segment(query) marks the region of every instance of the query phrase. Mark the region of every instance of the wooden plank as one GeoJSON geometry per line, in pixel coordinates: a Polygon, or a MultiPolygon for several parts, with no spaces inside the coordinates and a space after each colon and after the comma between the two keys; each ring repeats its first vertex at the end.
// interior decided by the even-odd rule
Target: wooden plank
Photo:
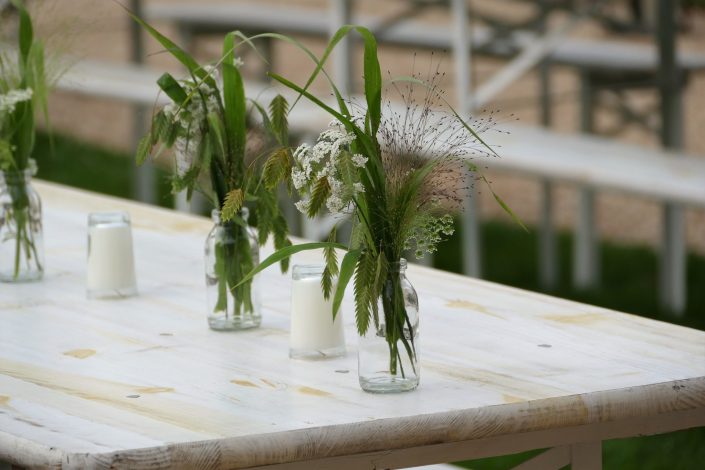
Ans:
{"type": "MultiPolygon", "coordinates": [[[[0,286],[0,459],[26,465],[30,462],[78,467],[118,465],[143,468],[169,464],[182,467],[241,468],[277,464],[305,465],[308,460],[349,465],[354,455],[369,455],[384,468],[429,464],[465,457],[522,450],[523,446],[544,447],[611,437],[658,432],[705,424],[705,332],[699,331],[411,265],[407,273],[420,294],[424,338],[421,349],[423,383],[417,392],[392,396],[369,396],[357,384],[353,308],[348,297],[343,306],[349,356],[321,363],[288,360],[289,278],[271,268],[258,280],[265,288],[263,325],[260,329],[234,334],[215,333],[206,327],[203,274],[203,241],[211,225],[207,219],[36,182],[45,205],[44,220],[48,271],[43,283],[0,286]],[[86,212],[115,209],[131,212],[140,296],[119,301],[89,301],[85,297],[86,212]]],[[[312,252],[298,257],[294,262],[312,262],[321,256],[312,252]]]]}
{"type": "MultiPolygon", "coordinates": [[[[235,29],[241,29],[254,33],[269,31],[276,31],[288,34],[300,34],[327,37],[329,32],[326,16],[321,10],[256,4],[224,4],[204,3],[194,4],[150,3],[144,7],[147,18],[189,24],[193,29],[214,32],[223,32],[235,29]]],[[[655,72],[659,66],[656,49],[651,45],[569,38],[561,46],[548,56],[551,62],[577,67],[629,72],[655,72]]],[[[435,25],[413,20],[400,22],[384,28],[379,28],[384,22],[384,18],[360,15],[353,15],[353,22],[364,25],[375,31],[380,42],[396,45],[437,50],[451,50],[452,40],[447,24],[435,25]]],[[[490,29],[479,27],[473,27],[470,43],[477,52],[505,57],[514,53],[512,49],[497,43],[490,29]]],[[[705,70],[705,54],[692,52],[680,52],[679,65],[684,71],[705,70]]],[[[518,32],[511,35],[512,40],[520,49],[528,47],[536,38],[534,33],[518,32]]]]}

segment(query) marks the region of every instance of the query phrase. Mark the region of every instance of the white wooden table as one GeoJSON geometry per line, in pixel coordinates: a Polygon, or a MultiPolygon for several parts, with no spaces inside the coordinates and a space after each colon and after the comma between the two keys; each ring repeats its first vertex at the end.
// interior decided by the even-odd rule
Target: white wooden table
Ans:
{"type": "Polygon", "coordinates": [[[422,381],[416,392],[389,396],[368,395],[357,384],[355,341],[351,303],[344,304],[349,356],[320,363],[288,360],[289,278],[270,268],[263,276],[264,317],[261,329],[237,333],[217,333],[206,328],[203,272],[203,242],[211,223],[205,219],[46,184],[36,183],[45,205],[47,276],[41,284],[0,285],[0,460],[24,467],[229,468],[308,469],[312,468],[365,469],[399,468],[517,452],[534,448],[552,448],[531,463],[538,468],[557,468],[572,461],[575,469],[600,467],[600,440],[657,433],[705,425],[705,332],[698,331],[412,265],[408,273],[420,296],[422,321],[421,349],[422,381]],[[140,296],[119,301],[88,301],[84,291],[87,211],[125,209],[132,215],[140,296]]]}

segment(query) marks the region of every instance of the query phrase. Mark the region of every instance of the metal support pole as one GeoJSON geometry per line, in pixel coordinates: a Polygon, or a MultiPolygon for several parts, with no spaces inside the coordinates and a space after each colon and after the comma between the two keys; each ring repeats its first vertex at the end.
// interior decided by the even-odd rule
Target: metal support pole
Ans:
{"type": "MultiPolygon", "coordinates": [[[[681,94],[683,82],[676,58],[676,0],[659,0],[656,15],[658,19],[657,37],[659,49],[660,68],[659,85],[661,99],[661,139],[663,147],[675,149],[682,147],[682,98],[681,94]]],[[[686,253],[684,235],[684,216],[682,206],[668,202],[663,209],[663,235],[661,257],[660,288],[660,299],[662,306],[678,313],[683,313],[686,303],[686,253]]]]}
{"type": "MultiPolygon", "coordinates": [[[[339,42],[333,55],[333,75],[339,89],[344,96],[350,95],[352,91],[352,46],[351,37],[347,36],[339,42]]],[[[339,28],[347,24],[351,24],[351,0],[331,0],[330,9],[330,36],[332,37],[339,28]]]]}
{"type": "MultiPolygon", "coordinates": [[[[139,201],[151,203],[156,203],[157,199],[156,190],[156,172],[151,162],[144,162],[146,163],[139,167],[133,164],[133,182],[134,186],[133,197],[139,201]]],[[[145,125],[146,119],[149,114],[149,108],[143,105],[133,105],[133,114],[132,147],[134,150],[145,132],[145,125]]],[[[143,64],[143,53],[144,47],[142,33],[140,25],[130,19],[131,49],[131,62],[135,64],[143,64]]],[[[131,10],[138,16],[142,18],[142,5],[140,0],[131,0],[130,5],[131,10]]]]}
{"type": "MultiPolygon", "coordinates": [[[[587,289],[596,287],[598,282],[599,262],[599,251],[597,245],[597,241],[594,212],[595,197],[594,190],[587,188],[580,188],[578,196],[578,219],[576,223],[574,238],[574,250],[573,283],[578,289],[587,289]]],[[[581,71],[581,130],[586,133],[591,133],[593,129],[593,92],[589,72],[581,71]]]]}
{"type": "MultiPolygon", "coordinates": [[[[453,55],[455,66],[456,101],[458,109],[461,115],[466,115],[470,112],[472,104],[471,99],[471,93],[472,87],[470,71],[471,57],[470,32],[468,22],[468,8],[466,0],[451,0],[451,10],[453,34],[453,55]]],[[[470,276],[481,277],[481,244],[478,213],[477,190],[472,186],[468,193],[464,204],[465,212],[461,217],[463,240],[463,272],[470,276]]]]}
{"type": "MultiPolygon", "coordinates": [[[[550,290],[556,288],[558,275],[556,237],[553,219],[553,186],[551,180],[543,179],[541,183],[541,196],[542,204],[540,218],[539,257],[539,277],[542,289],[550,290]]],[[[539,66],[540,95],[541,107],[541,122],[544,127],[550,127],[551,123],[550,69],[550,63],[549,59],[544,59],[539,66]]],[[[541,19],[540,25],[541,33],[545,32],[548,7],[545,0],[540,0],[539,4],[541,19]]]]}

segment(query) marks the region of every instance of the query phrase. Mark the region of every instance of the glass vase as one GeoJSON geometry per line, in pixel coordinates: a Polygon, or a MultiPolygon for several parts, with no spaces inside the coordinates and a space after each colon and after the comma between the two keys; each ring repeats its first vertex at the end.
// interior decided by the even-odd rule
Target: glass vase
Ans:
{"type": "Polygon", "coordinates": [[[259,248],[254,230],[247,225],[248,211],[244,207],[233,219],[226,222],[221,220],[220,211],[212,210],[212,218],[214,225],[206,240],[205,251],[208,322],[211,329],[223,331],[240,330],[258,327],[261,322],[261,304],[258,288],[258,277],[240,284],[241,279],[259,264],[259,248]]]}
{"type": "Polygon", "coordinates": [[[0,172],[0,281],[7,282],[26,282],[39,280],[43,277],[44,265],[41,201],[38,194],[31,185],[32,171],[28,169],[21,171],[8,171],[0,172]]]}
{"type": "Polygon", "coordinates": [[[406,260],[402,258],[398,263],[390,263],[385,284],[378,302],[379,319],[371,324],[365,335],[360,337],[358,353],[358,370],[360,387],[365,391],[373,393],[393,393],[414,390],[419,385],[420,373],[418,357],[419,321],[418,296],[413,286],[406,277],[406,260]]]}

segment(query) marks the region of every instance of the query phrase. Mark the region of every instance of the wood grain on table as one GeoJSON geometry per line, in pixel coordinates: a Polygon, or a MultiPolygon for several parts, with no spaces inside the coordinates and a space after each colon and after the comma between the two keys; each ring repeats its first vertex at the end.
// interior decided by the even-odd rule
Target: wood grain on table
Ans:
{"type": "MultiPolygon", "coordinates": [[[[566,436],[583,426],[615,423],[614,436],[620,435],[619,424],[664,417],[673,429],[705,424],[705,332],[411,265],[407,275],[418,291],[421,309],[421,386],[416,392],[388,396],[367,394],[358,387],[353,310],[349,295],[344,304],[348,357],[313,363],[288,359],[289,277],[270,267],[259,279],[264,302],[262,328],[244,332],[222,333],[209,330],[206,324],[203,245],[212,222],[203,218],[92,194],[47,183],[35,182],[44,203],[44,231],[46,247],[46,277],[42,283],[0,286],[0,459],[24,466],[120,466],[151,469],[169,465],[197,468],[240,468],[359,455],[384,455],[405,449],[428,449],[504,436],[520,437],[543,431],[561,431],[566,436]],[[87,212],[126,209],[132,217],[139,296],[115,301],[85,299],[87,212]]],[[[315,261],[319,255],[308,252],[294,261],[315,261]]],[[[663,431],[646,426],[641,434],[663,431]]]]}

